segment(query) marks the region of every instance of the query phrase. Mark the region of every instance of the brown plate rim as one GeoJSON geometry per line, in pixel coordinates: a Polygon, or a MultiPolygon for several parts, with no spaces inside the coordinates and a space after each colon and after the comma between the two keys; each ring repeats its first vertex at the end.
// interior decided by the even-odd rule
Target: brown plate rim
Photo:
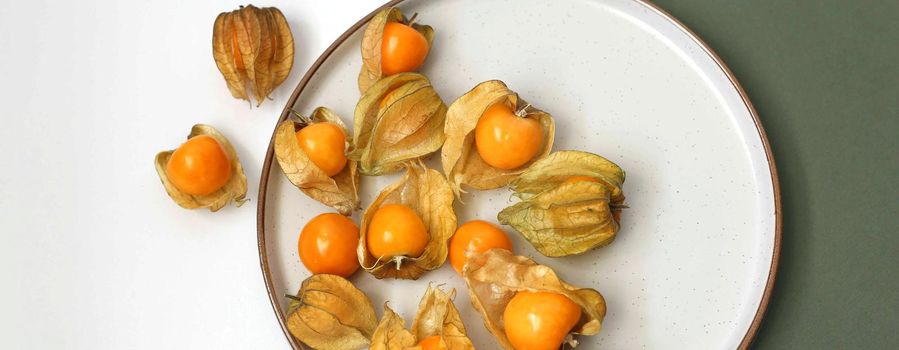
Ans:
{"type": "MultiPolygon", "coordinates": [[[[739,94],[744,104],[749,111],[763,145],[770,171],[772,183],[775,213],[775,237],[769,274],[761,301],[751,324],[737,349],[747,349],[755,338],[768,307],[776,279],[782,243],[782,213],[780,184],[774,157],[768,137],[756,110],[742,86],[720,56],[694,32],[682,22],[657,5],[648,0],[633,0],[668,20],[700,46],[725,74],[728,79],[739,94]]],[[[285,336],[293,349],[305,349],[289,332],[284,312],[280,309],[278,301],[280,297],[274,289],[267,254],[265,240],[265,214],[267,189],[273,158],[274,130],[264,160],[259,185],[257,212],[257,243],[260,259],[260,265],[270,302],[285,336]]],[[[321,66],[338,47],[382,9],[396,5],[406,0],[392,0],[379,7],[355,23],[340,36],[322,53],[305,74],[289,98],[275,126],[288,117],[291,107],[295,104],[298,97],[321,66]]]]}

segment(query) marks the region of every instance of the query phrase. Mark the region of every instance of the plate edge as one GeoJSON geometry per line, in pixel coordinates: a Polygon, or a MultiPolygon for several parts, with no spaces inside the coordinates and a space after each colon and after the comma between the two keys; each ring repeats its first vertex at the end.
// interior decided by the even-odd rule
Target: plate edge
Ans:
{"type": "Polygon", "coordinates": [[[703,49],[706,54],[711,58],[737,91],[741,99],[748,110],[758,133],[764,149],[771,178],[773,191],[775,223],[772,257],[765,288],[751,324],[738,347],[741,350],[748,349],[756,337],[762,321],[767,310],[776,280],[782,242],[782,218],[781,195],[778,172],[772,149],[765,130],[757,112],[748,95],[734,74],[719,55],[696,33],[675,17],[656,4],[649,0],[633,0],[643,5],[669,21],[703,49]]]}

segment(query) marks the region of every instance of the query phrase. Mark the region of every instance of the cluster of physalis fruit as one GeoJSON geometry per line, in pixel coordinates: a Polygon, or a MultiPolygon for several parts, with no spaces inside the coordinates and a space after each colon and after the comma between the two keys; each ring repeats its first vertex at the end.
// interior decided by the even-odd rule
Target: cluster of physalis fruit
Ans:
{"type": "MultiPolygon", "coordinates": [[[[425,62],[433,42],[434,29],[406,18],[398,8],[388,8],[373,16],[364,32],[361,45],[363,64],[357,81],[362,95],[355,108],[352,134],[332,110],[320,106],[304,117],[297,113],[277,126],[274,138],[275,157],[287,178],[306,195],[337,210],[314,217],[300,231],[298,246],[300,260],[313,275],[304,281],[288,310],[287,326],[293,336],[314,349],[474,349],[452,299],[455,293],[431,285],[422,299],[411,329],[387,305],[379,321],[369,299],[346,279],[360,267],[377,278],[417,279],[448,261],[466,282],[473,307],[482,315],[485,325],[504,349],[551,350],[578,344],[575,336],[598,334],[607,309],[602,295],[594,289],[576,287],[561,280],[551,268],[514,253],[512,243],[503,228],[479,219],[458,226],[453,204],[465,187],[478,191],[508,186],[520,200],[497,215],[499,223],[511,226],[545,256],[556,257],[578,254],[611,243],[618,230],[623,201],[624,170],[599,155],[581,151],[552,151],[555,125],[551,114],[542,111],[497,80],[482,82],[447,106],[425,76],[416,72],[425,62]],[[348,216],[360,208],[359,175],[376,176],[405,170],[403,178],[385,188],[362,213],[359,226],[348,216]],[[420,159],[440,150],[443,173],[426,167],[420,159]]],[[[167,190],[178,203],[217,209],[230,200],[241,200],[246,186],[237,158],[227,141],[211,128],[202,128],[174,153],[161,153],[156,161],[167,190]],[[189,169],[200,165],[208,169],[199,174],[189,169]]]]}

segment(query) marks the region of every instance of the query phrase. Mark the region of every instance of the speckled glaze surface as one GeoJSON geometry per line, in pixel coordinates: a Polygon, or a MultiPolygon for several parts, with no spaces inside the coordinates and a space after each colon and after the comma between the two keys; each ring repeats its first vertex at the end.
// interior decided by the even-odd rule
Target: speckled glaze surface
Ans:
{"type": "MultiPolygon", "coordinates": [[[[435,28],[434,46],[423,70],[447,104],[483,80],[500,79],[534,105],[553,114],[557,122],[555,150],[578,149],[600,154],[618,163],[628,174],[624,187],[629,207],[623,214],[620,234],[611,245],[578,256],[554,259],[542,256],[507,226],[517,252],[552,267],[571,284],[600,290],[609,305],[600,335],[580,338],[582,349],[660,348],[719,349],[739,347],[759,309],[771,269],[777,228],[775,182],[762,137],[749,107],[722,67],[683,29],[648,5],[637,1],[456,0],[452,1],[404,1],[400,6],[406,13],[419,12],[419,21],[435,28]]],[[[299,261],[296,246],[299,231],[311,217],[332,210],[308,198],[290,184],[273,161],[260,206],[260,241],[274,296],[294,293],[309,274],[299,261]]],[[[379,314],[384,301],[410,322],[419,299],[431,280],[459,291],[455,302],[478,349],[499,349],[470,303],[465,284],[448,264],[416,281],[377,280],[361,270],[350,279],[371,298],[379,314]]],[[[293,106],[304,114],[321,105],[335,110],[349,126],[358,96],[356,79],[361,62],[359,51],[360,30],[343,42],[317,70],[293,106]]],[[[506,188],[465,194],[456,206],[459,222],[480,219],[496,222],[496,212],[514,202],[506,188]]],[[[362,179],[363,207],[398,175],[362,179]]],[[[427,164],[439,169],[435,156],[427,164]]],[[[280,299],[282,313],[288,300],[280,299]]]]}

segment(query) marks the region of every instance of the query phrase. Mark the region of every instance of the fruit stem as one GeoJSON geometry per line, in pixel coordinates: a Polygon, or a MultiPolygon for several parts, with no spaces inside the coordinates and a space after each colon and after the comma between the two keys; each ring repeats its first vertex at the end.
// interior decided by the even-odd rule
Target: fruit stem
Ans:
{"type": "Polygon", "coordinates": [[[418,14],[417,11],[416,13],[412,13],[414,14],[408,19],[407,24],[407,25],[411,27],[415,22],[417,18],[418,14]]]}
{"type": "Polygon", "coordinates": [[[301,302],[303,301],[302,298],[289,294],[285,294],[285,297],[289,299],[295,300],[296,301],[301,302]]]}
{"type": "Polygon", "coordinates": [[[514,114],[519,117],[523,118],[526,117],[527,113],[527,109],[531,107],[531,104],[529,103],[528,102],[525,106],[517,110],[514,114]]]}
{"type": "Polygon", "coordinates": [[[297,111],[291,107],[289,109],[297,124],[300,124],[300,128],[307,126],[312,123],[312,122],[309,118],[304,116],[297,111]]]}

